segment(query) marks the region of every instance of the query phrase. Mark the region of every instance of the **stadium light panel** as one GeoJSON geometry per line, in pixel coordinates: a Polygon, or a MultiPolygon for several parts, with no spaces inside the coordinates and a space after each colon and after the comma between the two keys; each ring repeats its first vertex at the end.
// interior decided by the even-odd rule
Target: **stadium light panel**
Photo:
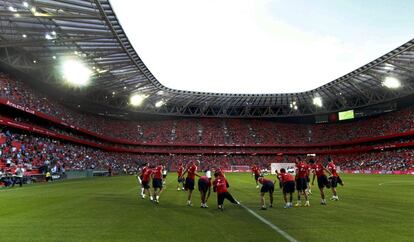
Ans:
{"type": "Polygon", "coordinates": [[[17,11],[14,7],[10,6],[9,5],[8,10],[12,12],[17,12],[17,11]]]}
{"type": "Polygon", "coordinates": [[[382,85],[388,88],[393,89],[399,88],[401,85],[401,83],[397,78],[393,77],[388,77],[383,81],[382,85]]]}
{"type": "Polygon", "coordinates": [[[322,99],[321,97],[314,97],[313,102],[313,104],[319,107],[322,107],[323,106],[322,99]]]}
{"type": "Polygon", "coordinates": [[[22,35],[23,38],[27,38],[27,35],[25,34],[22,35]]]}
{"type": "Polygon", "coordinates": [[[164,100],[160,100],[155,103],[155,107],[159,108],[160,107],[164,105],[165,103],[165,101],[164,100]]]}
{"type": "Polygon", "coordinates": [[[147,97],[146,95],[140,94],[135,94],[130,97],[130,104],[133,106],[140,106],[147,97]]]}
{"type": "Polygon", "coordinates": [[[85,64],[78,60],[68,59],[70,60],[65,60],[62,65],[62,71],[64,79],[70,84],[76,86],[85,86],[90,83],[89,82],[92,73],[91,71],[85,64]]]}

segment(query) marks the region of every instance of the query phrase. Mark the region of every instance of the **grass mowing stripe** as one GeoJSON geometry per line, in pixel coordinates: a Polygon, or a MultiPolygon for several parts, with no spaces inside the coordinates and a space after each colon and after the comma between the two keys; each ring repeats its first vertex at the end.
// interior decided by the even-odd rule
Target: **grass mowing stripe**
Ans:
{"type": "Polygon", "coordinates": [[[253,211],[244,205],[242,204],[240,204],[244,209],[254,216],[267,225],[277,232],[289,241],[292,242],[299,242],[291,236],[289,234],[282,230],[278,227],[270,222],[253,211]]]}

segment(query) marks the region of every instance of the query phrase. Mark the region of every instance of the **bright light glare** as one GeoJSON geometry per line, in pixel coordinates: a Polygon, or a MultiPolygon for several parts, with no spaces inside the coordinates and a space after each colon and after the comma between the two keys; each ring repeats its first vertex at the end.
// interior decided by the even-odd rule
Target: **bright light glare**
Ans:
{"type": "Polygon", "coordinates": [[[165,103],[165,101],[163,100],[159,100],[161,101],[157,101],[155,104],[155,107],[159,108],[160,107],[164,105],[165,103]]]}
{"type": "Polygon", "coordinates": [[[17,12],[17,11],[14,7],[10,6],[8,7],[9,11],[13,12],[17,12]]]}
{"type": "Polygon", "coordinates": [[[29,4],[25,1],[24,0],[23,5],[24,7],[28,8],[29,6],[29,4]]]}
{"type": "Polygon", "coordinates": [[[90,69],[81,62],[77,60],[67,60],[63,62],[62,67],[62,72],[65,80],[69,83],[76,86],[86,86],[89,82],[92,73],[90,69]]]}
{"type": "Polygon", "coordinates": [[[146,95],[139,94],[135,94],[130,97],[130,104],[133,106],[140,106],[147,97],[146,95]]]}
{"type": "Polygon", "coordinates": [[[322,107],[323,106],[321,97],[315,97],[313,100],[313,104],[319,107],[322,107]]]}
{"type": "Polygon", "coordinates": [[[401,83],[397,78],[393,77],[388,77],[383,81],[382,85],[389,88],[394,89],[399,88],[401,85],[401,83]]]}

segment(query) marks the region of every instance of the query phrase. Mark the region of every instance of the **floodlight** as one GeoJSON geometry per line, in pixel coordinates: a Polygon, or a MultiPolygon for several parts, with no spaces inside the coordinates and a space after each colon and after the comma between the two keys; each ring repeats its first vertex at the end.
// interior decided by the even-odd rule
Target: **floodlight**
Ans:
{"type": "Polygon", "coordinates": [[[164,105],[165,103],[165,101],[164,100],[160,100],[155,103],[155,107],[159,108],[160,107],[164,105]]]}
{"type": "Polygon", "coordinates": [[[130,97],[130,104],[133,106],[140,106],[147,97],[146,95],[140,94],[135,94],[130,97]]]}
{"type": "Polygon", "coordinates": [[[65,60],[62,65],[62,72],[65,80],[69,83],[76,86],[86,86],[89,82],[92,73],[87,66],[82,63],[81,61],[72,59],[68,59],[70,60],[65,60]]]}
{"type": "Polygon", "coordinates": [[[320,97],[314,97],[313,100],[313,104],[319,107],[322,107],[323,106],[322,102],[322,98],[320,97]]]}
{"type": "Polygon", "coordinates": [[[387,77],[382,83],[382,85],[388,88],[393,89],[399,88],[401,85],[401,83],[397,78],[393,77],[387,77]]]}

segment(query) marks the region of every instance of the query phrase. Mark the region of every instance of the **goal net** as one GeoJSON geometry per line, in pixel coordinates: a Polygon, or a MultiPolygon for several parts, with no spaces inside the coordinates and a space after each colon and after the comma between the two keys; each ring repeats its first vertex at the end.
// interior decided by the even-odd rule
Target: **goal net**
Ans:
{"type": "Polygon", "coordinates": [[[232,165],[231,168],[230,172],[249,172],[250,170],[250,166],[242,165],[232,165]]]}

